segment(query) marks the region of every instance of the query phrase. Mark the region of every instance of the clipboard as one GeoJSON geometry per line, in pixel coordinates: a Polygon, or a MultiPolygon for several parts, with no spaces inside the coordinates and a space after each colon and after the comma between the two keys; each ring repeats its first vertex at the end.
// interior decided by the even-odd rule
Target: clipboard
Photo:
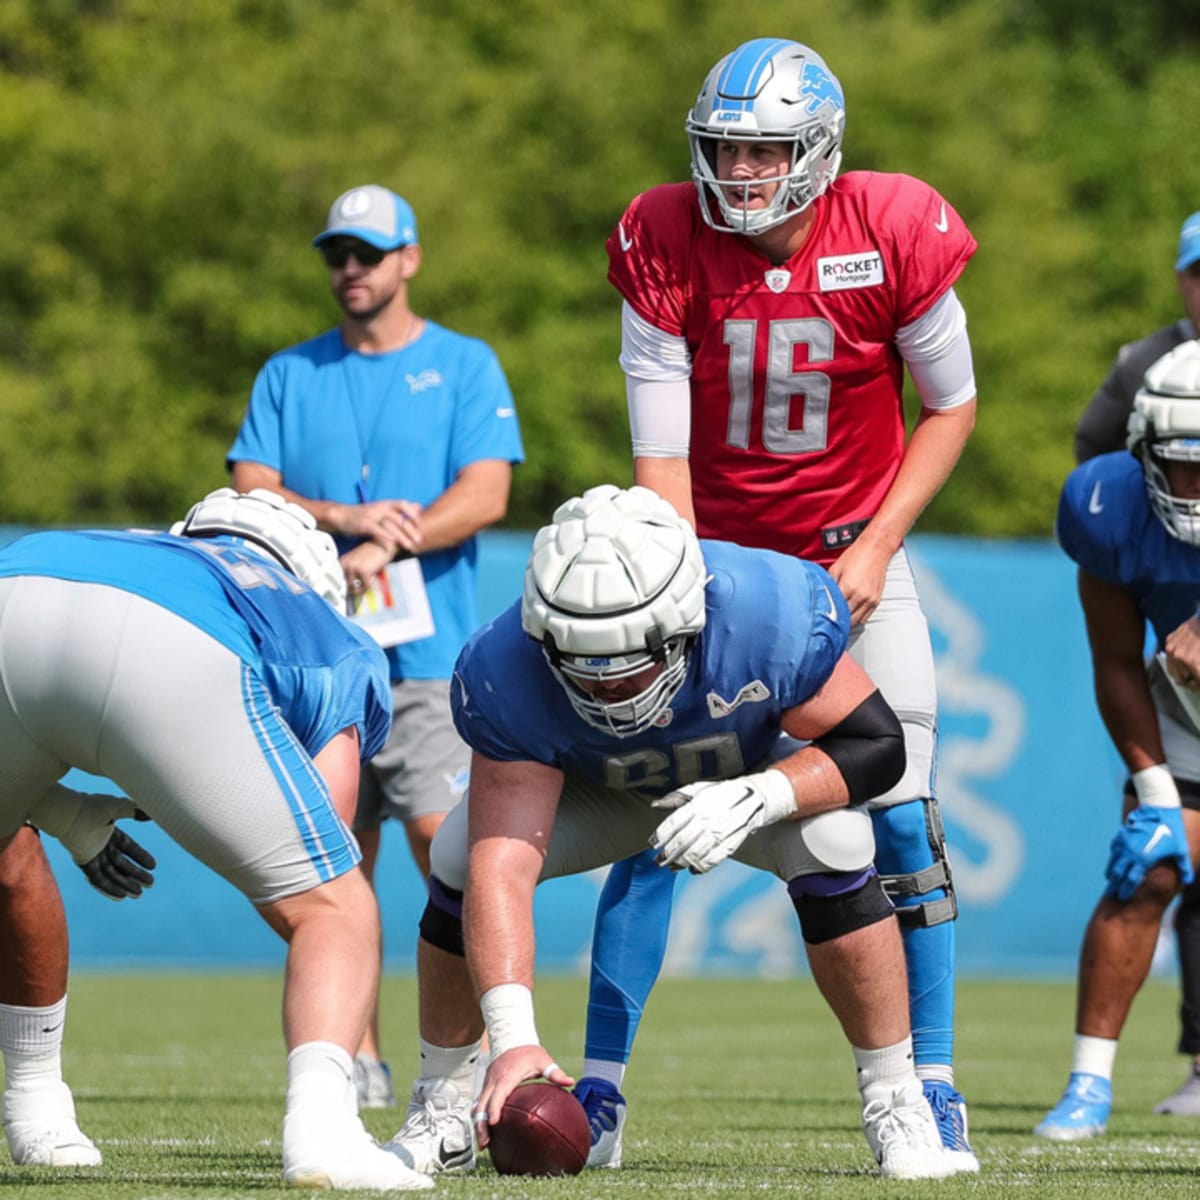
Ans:
{"type": "Polygon", "coordinates": [[[419,640],[434,635],[435,626],[419,561],[415,556],[390,562],[363,594],[351,598],[349,618],[384,648],[419,640]]]}

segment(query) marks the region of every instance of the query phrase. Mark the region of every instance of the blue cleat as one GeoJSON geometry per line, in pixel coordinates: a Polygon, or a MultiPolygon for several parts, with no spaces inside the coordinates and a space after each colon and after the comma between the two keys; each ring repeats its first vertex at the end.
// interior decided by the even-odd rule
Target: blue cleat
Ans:
{"type": "Polygon", "coordinates": [[[1061,1100],[1033,1130],[1036,1135],[1056,1141],[1075,1141],[1105,1134],[1112,1103],[1112,1087],[1110,1081],[1095,1075],[1073,1071],[1061,1100]]]}
{"type": "Polygon", "coordinates": [[[582,1077],[572,1091],[582,1105],[587,1116],[591,1132],[591,1147],[586,1164],[588,1168],[620,1168],[622,1161],[622,1133],[627,1114],[627,1101],[614,1085],[598,1077],[582,1077]]]}
{"type": "Polygon", "coordinates": [[[966,1104],[964,1098],[951,1084],[926,1079],[923,1083],[923,1091],[932,1111],[943,1146],[955,1165],[955,1173],[977,1173],[980,1169],[979,1160],[969,1145],[966,1104]]]}

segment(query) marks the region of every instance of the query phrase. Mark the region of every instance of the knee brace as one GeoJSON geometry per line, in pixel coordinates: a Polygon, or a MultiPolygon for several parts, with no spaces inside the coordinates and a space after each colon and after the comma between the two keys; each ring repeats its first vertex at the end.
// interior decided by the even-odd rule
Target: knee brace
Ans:
{"type": "Polygon", "coordinates": [[[804,941],[809,944],[820,944],[892,917],[894,910],[881,885],[880,879],[874,867],[868,867],[865,871],[857,873],[835,873],[800,876],[788,882],[788,890],[800,921],[804,941]]]}
{"type": "MultiPolygon", "coordinates": [[[[894,903],[902,899],[924,895],[940,888],[946,893],[943,897],[927,899],[911,905],[896,903],[896,911],[901,927],[906,929],[930,927],[955,920],[958,913],[950,866],[947,856],[944,829],[936,799],[924,798],[920,801],[924,816],[924,836],[933,859],[932,865],[914,871],[881,875],[883,889],[894,903]]],[[[920,838],[920,832],[899,830],[897,841],[906,834],[920,838]]],[[[910,804],[881,811],[891,813],[910,804]]]]}
{"type": "Polygon", "coordinates": [[[429,879],[429,897],[419,925],[420,936],[430,944],[451,954],[462,957],[465,953],[463,938],[462,911],[463,893],[446,887],[432,874],[429,879]]]}

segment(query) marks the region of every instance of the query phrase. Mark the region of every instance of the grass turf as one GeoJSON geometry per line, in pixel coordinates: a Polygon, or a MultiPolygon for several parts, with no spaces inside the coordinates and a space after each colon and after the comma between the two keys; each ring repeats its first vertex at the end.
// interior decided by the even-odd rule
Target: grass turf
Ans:
{"type": "MultiPolygon", "coordinates": [[[[859,1128],[852,1061],[842,1035],[809,981],[664,980],[653,995],[625,1089],[630,1102],[624,1169],[547,1182],[498,1177],[486,1162],[472,1175],[440,1178],[436,1191],[454,1200],[552,1196],[639,1200],[649,1196],[751,1197],[769,1193],[845,1200],[897,1196],[1139,1199],[1196,1195],[1200,1185],[1200,1119],[1157,1118],[1149,1109],[1182,1081],[1186,1063],[1174,1054],[1176,992],[1168,983],[1151,983],[1137,1001],[1117,1062],[1115,1111],[1107,1138],[1077,1145],[1052,1145],[1029,1132],[1061,1092],[1069,1065],[1074,988],[1068,983],[975,981],[960,985],[957,1081],[970,1102],[972,1142],[983,1163],[982,1175],[932,1183],[880,1181],[859,1128]]],[[[71,984],[65,1062],[83,1126],[105,1153],[105,1166],[89,1172],[14,1167],[0,1147],[0,1195],[6,1200],[224,1200],[296,1196],[280,1182],[279,1135],[284,1077],[277,978],[257,975],[80,975],[71,984]]],[[[572,977],[539,982],[539,1027],[547,1045],[569,1071],[580,1067],[586,982],[572,977]]],[[[384,1035],[402,1105],[415,1063],[415,985],[410,978],[389,978],[384,985],[384,1035]]],[[[401,1108],[365,1113],[368,1128],[383,1141],[399,1127],[401,1108]]]]}

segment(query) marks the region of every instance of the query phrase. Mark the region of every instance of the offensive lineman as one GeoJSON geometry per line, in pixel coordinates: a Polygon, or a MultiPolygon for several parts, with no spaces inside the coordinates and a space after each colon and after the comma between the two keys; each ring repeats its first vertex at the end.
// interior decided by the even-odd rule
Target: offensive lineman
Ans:
{"type": "Polygon", "coordinates": [[[1105,890],[1090,919],[1081,949],[1072,1070],[1062,1099],[1034,1129],[1039,1136],[1058,1141],[1087,1139],[1105,1133],[1112,1104],[1112,1075],[1119,1037],[1135,996],[1149,971],[1163,914],[1181,886],[1192,882],[1200,847],[1200,708],[1187,692],[1177,692],[1157,655],[1148,668],[1143,659],[1147,620],[1153,628],[1158,651],[1164,651],[1195,616],[1200,599],[1200,341],[1185,341],[1151,365],[1135,398],[1129,426],[1129,450],[1095,456],[1071,472],[1062,490],[1056,529],[1059,543],[1079,567],[1079,594],[1087,626],[1099,712],[1130,774],[1123,796],[1125,819],[1111,843],[1105,890]]]}
{"type": "MultiPolygon", "coordinates": [[[[814,560],[828,567],[848,601],[853,625],[849,652],[871,675],[904,727],[908,765],[902,780],[872,803],[878,869],[899,912],[906,955],[916,1067],[958,1172],[980,1169],[968,1141],[965,1103],[953,1084],[954,898],[933,782],[936,700],[931,645],[903,542],[914,521],[951,472],[974,425],[976,391],[965,314],[953,286],[977,245],[956,212],[936,191],[913,177],[856,171],[837,178],[846,115],[842,87],[818,53],[791,40],[764,38],[746,42],[712,68],[686,121],[694,184],[659,185],[634,199],[608,242],[609,278],[623,297],[621,365],[626,375],[636,482],[654,489],[694,523],[699,534],[814,560]],[[906,364],[922,402],[907,446],[901,392],[906,364]]],[[[593,1124],[592,1166],[619,1166],[626,1105],[619,1089],[640,1016],[665,952],[673,880],[645,857],[613,867],[598,909],[584,1072],[577,1092],[593,1124]]]]}
{"type": "Polygon", "coordinates": [[[513,1087],[531,1077],[573,1084],[538,1041],[533,1009],[533,889],[539,881],[612,863],[652,843],[662,866],[704,873],[731,855],[784,879],[796,908],[814,976],[854,1049],[866,1136],[885,1178],[942,1178],[954,1170],[913,1067],[899,927],[874,867],[871,822],[858,805],[891,786],[904,770],[901,726],[865,672],[845,654],[849,611],[826,571],[793,557],[697,539],[690,525],[649,489],[602,486],[566,502],[535,538],[522,598],[472,637],[458,659],[452,696],[455,722],[473,751],[469,794],[434,836],[430,893],[418,946],[422,1074],[414,1086],[408,1121],[388,1145],[416,1169],[430,1173],[474,1164],[473,1127],[482,1145],[513,1087]],[[472,1114],[472,1082],[485,1025],[493,1055],[472,1114]]]}

